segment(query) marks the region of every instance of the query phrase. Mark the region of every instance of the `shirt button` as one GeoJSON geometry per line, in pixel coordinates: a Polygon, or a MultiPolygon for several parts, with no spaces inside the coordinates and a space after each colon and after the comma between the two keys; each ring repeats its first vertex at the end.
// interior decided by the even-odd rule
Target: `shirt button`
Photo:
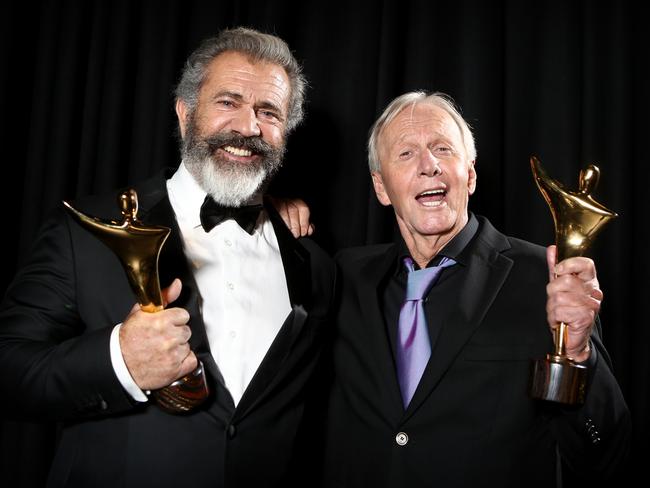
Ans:
{"type": "Polygon", "coordinates": [[[226,246],[231,247],[232,245],[232,241],[228,239],[224,239],[226,240],[224,241],[226,245],[226,246]]]}
{"type": "Polygon", "coordinates": [[[228,289],[233,290],[234,288],[234,284],[232,282],[228,282],[227,285],[228,289]]]}
{"type": "Polygon", "coordinates": [[[235,437],[236,433],[236,429],[235,425],[231,424],[230,424],[227,429],[227,434],[229,439],[233,439],[235,437]]]}
{"type": "Polygon", "coordinates": [[[237,335],[238,334],[234,331],[230,331],[231,332],[229,334],[230,338],[234,339],[237,335]]]}
{"type": "Polygon", "coordinates": [[[403,432],[399,432],[396,436],[395,438],[396,442],[399,446],[403,446],[407,444],[409,439],[407,434],[403,432]]]}

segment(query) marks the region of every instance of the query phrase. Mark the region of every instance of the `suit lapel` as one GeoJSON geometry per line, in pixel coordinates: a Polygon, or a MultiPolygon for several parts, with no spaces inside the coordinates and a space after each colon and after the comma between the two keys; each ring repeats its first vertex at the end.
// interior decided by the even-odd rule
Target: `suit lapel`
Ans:
{"type": "Polygon", "coordinates": [[[303,246],[299,244],[298,240],[294,238],[290,231],[275,209],[270,204],[265,204],[265,208],[272,223],[278,242],[281,255],[287,283],[290,301],[292,305],[302,305],[308,308],[310,304],[311,296],[311,275],[310,258],[309,254],[303,246]]]}
{"type": "Polygon", "coordinates": [[[282,369],[293,346],[298,339],[307,321],[309,308],[311,304],[311,270],[309,253],[299,243],[293,236],[273,207],[269,205],[265,205],[266,210],[273,225],[279,247],[285,274],[292,311],[285,320],[272,344],[238,404],[235,415],[238,421],[255,407],[275,385],[283,378],[282,369]]]}
{"type": "Polygon", "coordinates": [[[405,419],[411,416],[419,407],[439,382],[474,332],[481,324],[485,315],[499,292],[509,273],[513,262],[499,252],[509,247],[507,239],[484,220],[485,228],[478,231],[482,236],[477,236],[466,249],[468,272],[464,274],[461,282],[457,286],[460,291],[459,299],[441,321],[442,328],[434,345],[431,357],[412,400],[405,413],[405,419]]]}
{"type": "Polygon", "coordinates": [[[359,293],[358,299],[361,306],[363,322],[366,326],[365,333],[368,344],[367,350],[372,353],[379,379],[387,384],[387,405],[390,405],[390,411],[391,421],[402,416],[403,410],[400,388],[384,315],[383,300],[380,296],[382,283],[397,257],[395,245],[388,248],[384,253],[370,258],[362,267],[354,287],[359,293]]]}

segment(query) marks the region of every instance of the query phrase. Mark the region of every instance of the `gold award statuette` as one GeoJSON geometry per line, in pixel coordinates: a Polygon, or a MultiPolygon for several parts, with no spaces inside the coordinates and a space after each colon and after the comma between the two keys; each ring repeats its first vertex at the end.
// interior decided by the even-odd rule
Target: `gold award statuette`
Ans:
{"type": "MultiPolygon", "coordinates": [[[[162,247],[170,233],[170,229],[162,226],[146,226],[137,220],[138,205],[137,194],[134,189],[128,189],[119,195],[118,200],[123,218],[122,222],[100,220],[99,218],[89,216],[75,209],[67,202],[63,202],[65,207],[77,222],[107,245],[118,257],[126,273],[129,282],[143,311],[153,313],[160,311],[164,308],[158,273],[158,260],[162,247]]],[[[199,361],[197,368],[191,373],[177,380],[167,387],[153,391],[152,395],[160,407],[169,412],[176,413],[186,412],[201,404],[209,394],[203,364],[199,361]]]]}
{"type": "MultiPolygon", "coordinates": [[[[555,229],[555,240],[557,248],[557,263],[569,257],[582,256],[591,244],[596,235],[616,214],[594,200],[591,195],[597,185],[599,177],[599,169],[593,165],[588,166],[579,173],[579,189],[575,192],[566,190],[560,183],[548,177],[539,160],[533,156],[530,161],[533,174],[537,185],[549,206],[553,217],[555,229]]],[[[566,323],[560,323],[554,330],[555,350],[543,359],[533,360],[530,394],[534,398],[567,404],[584,404],[587,369],[584,365],[577,364],[566,354],[567,328],[566,323]]]]}

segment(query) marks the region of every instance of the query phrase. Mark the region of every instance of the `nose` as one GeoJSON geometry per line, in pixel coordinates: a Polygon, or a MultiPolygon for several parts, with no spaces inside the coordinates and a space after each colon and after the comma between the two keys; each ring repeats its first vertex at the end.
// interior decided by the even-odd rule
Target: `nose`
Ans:
{"type": "Polygon", "coordinates": [[[430,151],[425,151],[420,159],[419,166],[419,175],[426,176],[430,177],[442,174],[442,170],[440,166],[439,161],[430,151]]]}
{"type": "Polygon", "coordinates": [[[255,110],[252,108],[246,107],[242,107],[233,117],[231,121],[231,130],[245,137],[258,136],[261,134],[259,123],[255,110]]]}

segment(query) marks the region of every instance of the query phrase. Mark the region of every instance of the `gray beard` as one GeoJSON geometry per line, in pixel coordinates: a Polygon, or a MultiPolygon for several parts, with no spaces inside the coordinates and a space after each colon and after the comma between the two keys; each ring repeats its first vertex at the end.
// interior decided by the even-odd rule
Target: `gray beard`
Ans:
{"type": "Polygon", "coordinates": [[[263,190],[269,176],[268,171],[264,168],[251,168],[250,172],[248,168],[224,167],[216,163],[213,156],[208,156],[200,160],[184,157],[183,162],[201,187],[218,203],[225,206],[238,207],[247,203],[263,190]]]}
{"type": "Polygon", "coordinates": [[[201,137],[197,135],[195,122],[191,120],[181,147],[181,151],[184,164],[201,187],[219,204],[234,207],[239,207],[249,202],[264,190],[271,178],[281,166],[285,148],[284,145],[277,147],[272,146],[258,137],[243,137],[230,133],[219,133],[201,137]],[[260,157],[257,161],[247,164],[240,164],[221,157],[217,153],[217,149],[229,143],[237,147],[247,147],[260,157]]]}

